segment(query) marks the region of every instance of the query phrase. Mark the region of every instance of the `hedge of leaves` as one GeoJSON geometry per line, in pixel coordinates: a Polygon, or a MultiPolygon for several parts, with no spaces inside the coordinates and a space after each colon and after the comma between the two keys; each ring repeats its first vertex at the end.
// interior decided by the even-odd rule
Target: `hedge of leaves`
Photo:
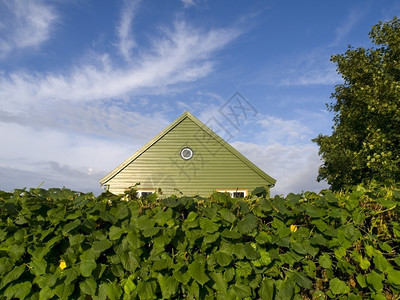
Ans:
{"type": "Polygon", "coordinates": [[[136,199],[133,192],[124,198],[105,193],[96,198],[91,194],[83,194],[64,189],[16,190],[12,193],[0,192],[0,299],[150,299],[173,298],[204,299],[318,299],[330,298],[351,299],[398,299],[400,292],[400,259],[399,255],[400,237],[400,191],[394,187],[356,187],[352,192],[342,193],[321,192],[268,199],[262,196],[255,196],[245,199],[233,199],[225,194],[215,193],[208,199],[197,197],[173,197],[162,200],[156,199],[153,195],[145,199],[136,199]]]}

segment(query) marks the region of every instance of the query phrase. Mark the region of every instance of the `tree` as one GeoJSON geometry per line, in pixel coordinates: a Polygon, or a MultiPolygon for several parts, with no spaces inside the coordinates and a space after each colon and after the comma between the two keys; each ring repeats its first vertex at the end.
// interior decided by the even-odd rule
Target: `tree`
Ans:
{"type": "Polygon", "coordinates": [[[314,141],[320,146],[319,153],[324,163],[319,169],[318,181],[325,180],[331,185],[331,189],[338,190],[357,184],[373,180],[384,181],[388,180],[399,181],[400,177],[400,58],[400,21],[396,16],[393,20],[373,26],[369,36],[375,46],[369,49],[349,47],[344,54],[335,55],[330,58],[337,66],[338,73],[342,75],[344,82],[336,86],[331,96],[335,101],[328,105],[328,109],[334,113],[332,132],[330,136],[320,134],[314,141]]]}

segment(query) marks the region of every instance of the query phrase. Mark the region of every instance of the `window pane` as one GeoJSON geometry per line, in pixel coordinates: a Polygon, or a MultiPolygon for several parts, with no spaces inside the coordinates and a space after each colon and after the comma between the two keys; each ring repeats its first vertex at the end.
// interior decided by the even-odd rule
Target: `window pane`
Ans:
{"type": "Polygon", "coordinates": [[[244,192],[233,192],[233,198],[241,198],[245,197],[245,196],[244,192]]]}

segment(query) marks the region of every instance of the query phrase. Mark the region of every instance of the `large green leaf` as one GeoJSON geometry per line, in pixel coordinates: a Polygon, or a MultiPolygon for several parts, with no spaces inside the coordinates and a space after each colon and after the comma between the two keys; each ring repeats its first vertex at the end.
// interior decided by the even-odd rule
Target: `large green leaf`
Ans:
{"type": "Polygon", "coordinates": [[[7,257],[1,257],[0,260],[0,275],[3,275],[8,272],[14,267],[13,260],[7,257]]]}
{"type": "Polygon", "coordinates": [[[310,223],[314,224],[317,227],[320,232],[324,232],[328,227],[328,224],[327,224],[323,221],[319,219],[317,220],[315,220],[310,223]]]}
{"type": "Polygon", "coordinates": [[[24,299],[31,291],[32,284],[28,281],[25,281],[25,282],[14,284],[16,285],[10,285],[4,292],[4,296],[8,298],[9,299],[13,298],[24,299]]]}
{"type": "Polygon", "coordinates": [[[115,226],[111,226],[109,232],[109,236],[110,240],[116,240],[120,238],[122,234],[126,231],[125,228],[115,226]]]}
{"type": "Polygon", "coordinates": [[[8,251],[8,256],[16,261],[20,259],[25,252],[25,247],[23,245],[13,244],[8,251]]]}
{"type": "Polygon", "coordinates": [[[376,268],[382,272],[386,272],[390,267],[390,264],[382,254],[378,252],[378,253],[375,254],[373,260],[374,263],[376,268]]]}
{"type": "Polygon", "coordinates": [[[128,280],[127,278],[123,285],[124,292],[127,294],[131,294],[135,289],[136,291],[137,286],[134,283],[129,277],[128,280]]]}
{"type": "Polygon", "coordinates": [[[167,199],[163,199],[162,204],[168,207],[169,207],[173,208],[178,206],[184,203],[182,201],[181,199],[171,198],[165,198],[167,199]]]}
{"type": "Polygon", "coordinates": [[[31,264],[31,271],[37,276],[44,274],[46,271],[47,266],[47,262],[43,259],[32,259],[31,264]]]}
{"type": "Polygon", "coordinates": [[[46,286],[42,288],[41,287],[39,294],[39,299],[42,300],[52,299],[55,294],[55,290],[50,288],[51,287],[46,286]]]}
{"type": "Polygon", "coordinates": [[[267,277],[262,280],[259,290],[259,297],[263,300],[273,300],[275,297],[275,281],[272,279],[267,277]]]}
{"type": "Polygon", "coordinates": [[[259,202],[259,206],[261,210],[265,212],[269,212],[273,210],[270,200],[266,199],[267,198],[262,198],[259,202]]]}
{"type": "MultiPolygon", "coordinates": [[[[253,271],[253,269],[249,262],[247,261],[239,261],[235,263],[236,277],[238,278],[243,277],[247,278],[253,271]]],[[[253,265],[254,263],[256,261],[253,261],[253,265]]]]}
{"type": "Polygon", "coordinates": [[[70,246],[79,245],[84,241],[85,237],[85,235],[81,234],[76,234],[71,236],[70,235],[69,240],[70,246]]]}
{"type": "Polygon", "coordinates": [[[97,286],[96,281],[92,278],[87,278],[87,279],[81,282],[79,286],[83,294],[86,295],[94,296],[96,294],[97,286]]]}
{"type": "Polygon", "coordinates": [[[162,226],[165,224],[172,218],[173,214],[173,210],[170,208],[169,207],[166,211],[162,210],[160,210],[156,213],[155,218],[157,223],[161,226],[162,226]]]}
{"type": "Polygon", "coordinates": [[[377,272],[373,271],[366,276],[366,281],[368,285],[372,287],[372,288],[375,292],[379,292],[383,290],[383,282],[384,278],[383,274],[378,274],[377,272]]]}
{"type": "Polygon", "coordinates": [[[236,220],[236,216],[229,210],[225,208],[222,208],[219,212],[219,213],[224,220],[229,222],[230,223],[234,223],[236,220]]]}
{"type": "Polygon", "coordinates": [[[81,275],[80,269],[76,266],[75,267],[69,268],[66,269],[62,271],[66,277],[65,276],[64,283],[70,283],[76,279],[81,275]]]}
{"type": "Polygon", "coordinates": [[[219,265],[222,266],[228,266],[232,261],[232,255],[226,253],[222,251],[219,251],[215,253],[216,260],[219,265]]]}
{"type": "Polygon", "coordinates": [[[140,281],[137,286],[137,288],[138,294],[140,299],[155,299],[155,292],[157,288],[157,283],[154,281],[140,281]]]}
{"type": "Polygon", "coordinates": [[[71,294],[73,293],[74,289],[74,285],[69,284],[65,283],[59,283],[55,288],[55,292],[59,299],[68,299],[71,294]]]}
{"type": "Polygon", "coordinates": [[[92,248],[94,252],[102,252],[108,249],[112,246],[112,244],[109,240],[105,239],[98,241],[94,241],[92,247],[92,248]]]}
{"type": "Polygon", "coordinates": [[[362,258],[361,256],[360,261],[360,266],[363,270],[367,270],[370,266],[371,265],[369,260],[366,258],[362,258]]]}
{"type": "Polygon", "coordinates": [[[233,285],[228,289],[230,295],[233,295],[240,299],[243,299],[251,296],[251,290],[250,286],[241,283],[237,283],[233,285]]]}
{"type": "Polygon", "coordinates": [[[100,285],[99,289],[103,289],[103,294],[105,291],[106,296],[111,300],[119,300],[122,294],[122,289],[121,289],[119,284],[115,282],[108,282],[108,283],[100,285]]]}
{"type": "Polygon", "coordinates": [[[187,287],[187,295],[189,299],[200,299],[200,288],[196,280],[192,280],[190,284],[187,287]]]}
{"type": "Polygon", "coordinates": [[[235,230],[231,230],[225,229],[220,233],[221,236],[231,239],[239,239],[242,235],[242,234],[235,230]]]}
{"type": "Polygon", "coordinates": [[[306,249],[304,244],[303,246],[304,241],[300,242],[295,240],[291,242],[291,249],[300,254],[307,254],[307,250],[306,249]]]}
{"type": "Polygon", "coordinates": [[[346,285],[346,283],[337,278],[333,278],[329,283],[330,290],[331,290],[334,295],[342,294],[347,293],[350,291],[350,287],[346,285]]]}
{"type": "Polygon", "coordinates": [[[199,214],[192,211],[188,214],[188,215],[185,221],[186,222],[190,223],[191,222],[192,222],[197,219],[198,215],[199,214]]]}
{"type": "Polygon", "coordinates": [[[178,281],[172,276],[164,275],[166,276],[159,274],[157,278],[160,286],[162,295],[164,299],[169,299],[177,293],[179,285],[178,281]]]}
{"type": "Polygon", "coordinates": [[[156,227],[147,227],[149,228],[145,228],[142,233],[144,237],[151,237],[156,235],[160,230],[160,228],[156,227]]]}
{"type": "Polygon", "coordinates": [[[80,265],[80,269],[81,273],[84,277],[89,277],[94,269],[96,269],[97,265],[94,259],[89,259],[81,261],[80,265]]]}
{"type": "Polygon", "coordinates": [[[331,269],[332,265],[332,261],[329,254],[327,253],[323,253],[319,258],[319,263],[323,268],[327,269],[331,269]]]}
{"type": "Polygon", "coordinates": [[[313,205],[308,205],[306,208],[306,214],[314,218],[320,218],[326,215],[326,212],[323,210],[313,205]]]}
{"type": "Polygon", "coordinates": [[[254,248],[250,243],[246,243],[245,245],[244,243],[244,250],[246,258],[250,259],[251,260],[255,260],[260,258],[260,253],[254,249],[254,248]]]}
{"type": "Polygon", "coordinates": [[[400,271],[392,269],[391,269],[387,271],[387,278],[389,282],[392,286],[396,286],[396,287],[400,288],[400,271]]]}
{"type": "Polygon", "coordinates": [[[110,210],[110,214],[117,219],[122,220],[128,217],[129,215],[129,210],[127,206],[126,202],[117,202],[117,205],[111,208],[110,210]]]}
{"type": "Polygon", "coordinates": [[[225,294],[227,290],[228,285],[224,277],[221,273],[211,272],[209,275],[214,282],[213,288],[217,291],[222,294],[225,294]]]}
{"type": "Polygon", "coordinates": [[[257,221],[258,221],[257,217],[252,214],[248,214],[244,216],[243,219],[238,222],[237,225],[239,232],[246,234],[252,232],[257,226],[257,221]]]}
{"type": "Polygon", "coordinates": [[[268,266],[272,261],[270,254],[265,250],[261,249],[258,250],[258,251],[260,255],[260,258],[254,261],[253,260],[253,265],[257,267],[264,266],[268,266]]]}
{"type": "Polygon", "coordinates": [[[280,299],[283,300],[288,299],[292,299],[295,289],[294,282],[293,284],[292,280],[289,280],[285,281],[281,281],[276,283],[277,291],[276,295],[276,299],[280,299]]]}
{"type": "Polygon", "coordinates": [[[301,287],[305,288],[306,289],[311,289],[312,287],[312,282],[304,273],[300,272],[294,272],[293,274],[293,278],[297,284],[301,287]]]}
{"type": "Polygon", "coordinates": [[[173,274],[174,278],[178,281],[184,285],[188,285],[187,284],[191,278],[190,274],[187,272],[183,272],[183,273],[180,271],[174,271],[173,274]]]}
{"type": "Polygon", "coordinates": [[[67,233],[69,232],[80,225],[81,223],[81,221],[79,219],[75,219],[75,220],[66,224],[63,228],[63,232],[67,233]]]}
{"type": "Polygon", "coordinates": [[[205,232],[209,233],[213,233],[217,231],[220,227],[220,224],[213,221],[207,218],[202,218],[200,221],[200,226],[205,232]]]}
{"type": "Polygon", "coordinates": [[[25,269],[25,265],[21,265],[16,267],[4,276],[1,281],[0,288],[0,289],[2,288],[9,283],[13,281],[18,279],[24,271],[25,269]]]}
{"type": "Polygon", "coordinates": [[[202,285],[204,285],[210,278],[205,274],[205,270],[204,265],[199,262],[195,261],[189,265],[188,268],[188,272],[192,278],[202,285]]]}

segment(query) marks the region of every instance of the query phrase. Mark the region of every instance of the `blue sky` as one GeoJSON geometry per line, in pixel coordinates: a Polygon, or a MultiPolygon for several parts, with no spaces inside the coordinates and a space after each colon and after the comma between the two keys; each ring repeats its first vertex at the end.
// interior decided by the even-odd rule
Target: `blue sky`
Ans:
{"type": "Polygon", "coordinates": [[[318,167],[321,163],[317,146],[310,141],[320,133],[331,133],[332,115],[325,109],[335,85],[342,82],[334,64],[329,61],[331,55],[345,52],[349,44],[355,47],[371,47],[367,34],[376,22],[389,20],[400,13],[400,2],[379,0],[329,1],[212,1],[193,0],[171,1],[64,1],[60,0],[46,1],[0,0],[0,179],[0,190],[35,187],[43,183],[44,188],[65,186],[79,191],[101,193],[98,180],[127,158],[185,111],[189,111],[206,124],[215,120],[226,128],[230,143],[277,181],[273,194],[284,194],[309,190],[317,191],[327,187],[326,183],[316,181],[318,167]],[[255,110],[243,116],[235,128],[222,113],[224,105],[238,91],[255,110]]]}

